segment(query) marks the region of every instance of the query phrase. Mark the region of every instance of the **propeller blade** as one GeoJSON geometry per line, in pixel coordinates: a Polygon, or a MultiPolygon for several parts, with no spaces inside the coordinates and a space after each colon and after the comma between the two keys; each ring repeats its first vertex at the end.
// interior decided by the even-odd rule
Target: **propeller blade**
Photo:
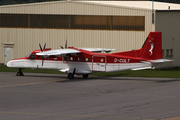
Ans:
{"type": "Polygon", "coordinates": [[[42,60],[42,65],[43,67],[44,60],[42,60]]]}
{"type": "Polygon", "coordinates": [[[42,53],[42,48],[39,42],[39,46],[40,48],[42,53]]]}
{"type": "Polygon", "coordinates": [[[61,49],[65,49],[62,47],[61,45],[61,49]]]}
{"type": "Polygon", "coordinates": [[[43,67],[44,59],[45,59],[42,55],[42,65],[43,67]]]}
{"type": "Polygon", "coordinates": [[[67,40],[66,38],[65,49],[67,49],[67,40]]]}
{"type": "Polygon", "coordinates": [[[43,51],[45,50],[46,44],[45,42],[44,46],[43,51]]]}

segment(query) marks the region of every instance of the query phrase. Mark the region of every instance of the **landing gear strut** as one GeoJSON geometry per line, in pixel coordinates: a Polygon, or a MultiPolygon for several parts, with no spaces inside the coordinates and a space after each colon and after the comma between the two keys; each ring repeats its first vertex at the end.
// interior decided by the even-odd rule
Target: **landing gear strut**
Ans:
{"type": "Polygon", "coordinates": [[[19,72],[17,72],[16,76],[24,76],[23,71],[22,73],[22,68],[19,68],[19,72]]]}
{"type": "Polygon", "coordinates": [[[76,68],[70,68],[68,72],[68,79],[73,79],[74,77],[74,73],[75,75],[76,68]]]}

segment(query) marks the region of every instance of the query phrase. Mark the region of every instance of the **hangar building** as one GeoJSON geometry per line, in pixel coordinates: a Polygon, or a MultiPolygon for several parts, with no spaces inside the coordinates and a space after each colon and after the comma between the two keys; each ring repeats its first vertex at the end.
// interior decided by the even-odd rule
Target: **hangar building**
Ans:
{"type": "Polygon", "coordinates": [[[80,47],[105,48],[112,48],[117,49],[113,52],[127,51],[141,48],[149,32],[154,31],[162,31],[162,38],[163,58],[168,59],[173,59],[173,62],[165,63],[162,64],[158,67],[173,67],[180,66],[180,17],[180,5],[176,4],[156,2],[144,1],[56,1],[54,2],[47,2],[26,4],[10,5],[0,6],[0,63],[5,64],[11,59],[23,57],[27,55],[32,51],[39,48],[39,43],[43,46],[45,42],[48,48],[59,49],[61,45],[64,46],[67,38],[68,46],[80,47]],[[152,11],[152,5],[154,9],[152,11]]]}

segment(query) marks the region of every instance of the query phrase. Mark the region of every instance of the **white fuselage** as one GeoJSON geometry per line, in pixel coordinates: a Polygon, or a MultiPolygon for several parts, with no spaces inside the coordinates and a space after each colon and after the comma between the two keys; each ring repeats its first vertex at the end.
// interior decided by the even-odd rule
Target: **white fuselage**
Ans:
{"type": "Polygon", "coordinates": [[[18,68],[25,68],[42,69],[47,69],[58,70],[62,72],[67,72],[70,68],[74,68],[76,69],[75,74],[89,74],[95,72],[109,72],[120,71],[127,70],[144,67],[151,67],[151,63],[117,63],[119,62],[113,63],[105,63],[87,62],[80,62],[66,61],[48,60],[44,60],[44,63],[42,67],[42,60],[37,60],[23,59],[19,59],[17,60],[12,60],[7,63],[8,68],[9,67],[18,68]]]}

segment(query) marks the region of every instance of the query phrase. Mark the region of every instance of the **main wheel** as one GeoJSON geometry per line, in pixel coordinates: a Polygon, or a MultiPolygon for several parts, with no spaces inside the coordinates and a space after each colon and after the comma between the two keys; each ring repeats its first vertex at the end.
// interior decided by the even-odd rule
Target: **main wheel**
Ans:
{"type": "Polygon", "coordinates": [[[88,78],[89,74],[85,74],[81,76],[83,76],[83,78],[88,78]]]}
{"type": "Polygon", "coordinates": [[[68,79],[73,79],[74,78],[74,74],[70,73],[68,75],[68,79]]]}

